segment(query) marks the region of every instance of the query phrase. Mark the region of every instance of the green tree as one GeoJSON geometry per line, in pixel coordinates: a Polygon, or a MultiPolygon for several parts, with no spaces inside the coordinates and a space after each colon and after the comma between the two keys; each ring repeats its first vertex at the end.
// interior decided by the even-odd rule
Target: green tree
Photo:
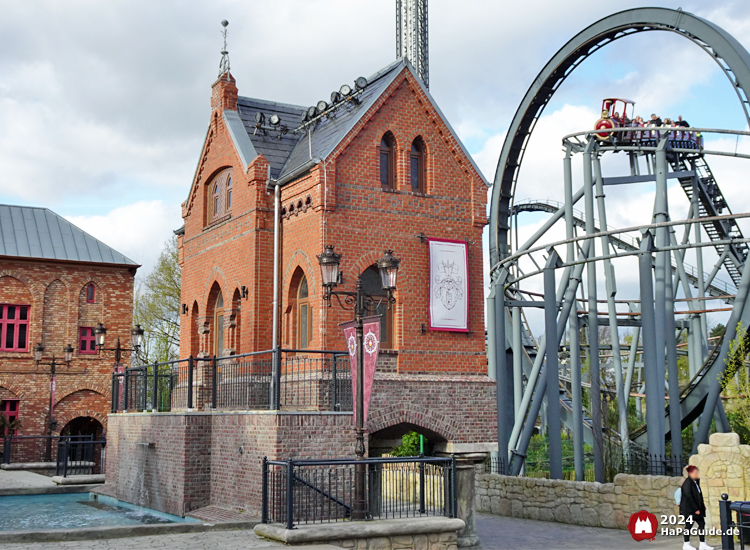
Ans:
{"type": "Polygon", "coordinates": [[[713,337],[722,336],[725,332],[726,328],[724,324],[718,323],[718,324],[711,328],[709,336],[713,338],[713,337]]]}
{"type": "Polygon", "coordinates": [[[176,235],[166,242],[157,262],[152,271],[136,283],[134,311],[134,322],[141,325],[145,332],[143,345],[140,351],[140,362],[145,363],[161,362],[178,359],[179,345],[181,290],[181,272],[178,260],[177,240],[176,235]]]}
{"type": "Polygon", "coordinates": [[[418,456],[420,453],[420,438],[418,432],[412,431],[407,433],[403,436],[401,445],[395,448],[391,452],[391,456],[402,457],[418,456]]]}
{"type": "Polygon", "coordinates": [[[750,364],[747,359],[750,354],[750,335],[745,327],[739,322],[735,339],[730,342],[728,355],[726,361],[726,367],[721,379],[723,395],[729,398],[725,401],[725,410],[732,430],[740,435],[742,443],[750,442],[750,395],[750,364]]]}

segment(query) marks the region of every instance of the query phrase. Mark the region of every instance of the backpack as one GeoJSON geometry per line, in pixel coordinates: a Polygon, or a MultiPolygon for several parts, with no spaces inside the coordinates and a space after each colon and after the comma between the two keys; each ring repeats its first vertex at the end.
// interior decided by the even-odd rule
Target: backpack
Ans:
{"type": "Polygon", "coordinates": [[[677,505],[679,506],[681,502],[681,487],[679,488],[677,488],[674,494],[674,499],[677,505]]]}

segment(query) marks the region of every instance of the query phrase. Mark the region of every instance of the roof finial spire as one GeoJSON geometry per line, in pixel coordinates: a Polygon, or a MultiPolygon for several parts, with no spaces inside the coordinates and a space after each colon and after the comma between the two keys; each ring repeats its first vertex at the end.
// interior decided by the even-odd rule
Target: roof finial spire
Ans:
{"type": "Polygon", "coordinates": [[[224,28],[222,34],[224,40],[223,44],[223,48],[221,52],[222,56],[220,63],[219,69],[219,77],[223,76],[224,74],[229,73],[230,69],[229,53],[227,49],[227,34],[228,30],[227,28],[229,23],[228,20],[224,20],[220,23],[224,28]]]}

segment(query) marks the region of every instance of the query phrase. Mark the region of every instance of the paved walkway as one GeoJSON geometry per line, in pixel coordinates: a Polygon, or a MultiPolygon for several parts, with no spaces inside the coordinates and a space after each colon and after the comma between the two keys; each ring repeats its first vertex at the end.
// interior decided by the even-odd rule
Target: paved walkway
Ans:
{"type": "MultiPolygon", "coordinates": [[[[657,536],[654,541],[635,542],[627,531],[621,530],[586,527],[556,523],[495,516],[486,514],[477,514],[477,529],[485,550],[619,550],[638,549],[643,550],[682,549],[682,537],[673,537],[657,536]]],[[[715,548],[720,548],[720,541],[707,541],[715,548]]],[[[692,541],[693,546],[698,546],[697,541],[692,541]]]]}
{"type": "MultiPolygon", "coordinates": [[[[585,527],[479,514],[477,520],[478,530],[485,550],[626,550],[630,549],[651,550],[681,549],[682,541],[677,537],[668,538],[659,536],[654,542],[635,542],[626,531],[585,527]]],[[[259,538],[251,530],[218,531],[188,534],[165,535],[117,539],[47,543],[23,543],[2,545],[2,550],[133,550],[148,549],[171,550],[253,550],[277,548],[283,545],[259,538]]],[[[328,546],[305,546],[303,550],[328,549],[335,548],[328,546]]],[[[720,548],[718,541],[708,541],[716,548],[720,548]]]]}
{"type": "Polygon", "coordinates": [[[58,486],[49,477],[35,473],[21,470],[8,470],[0,469],[0,490],[52,487],[58,486]]]}
{"type": "MultiPolygon", "coordinates": [[[[100,540],[74,541],[47,543],[24,543],[0,545],[3,550],[119,550],[147,550],[151,549],[168,550],[223,550],[270,549],[284,546],[279,543],[274,543],[259,537],[251,530],[240,530],[238,531],[213,531],[198,533],[166,535],[100,540]]],[[[304,549],[309,550],[310,546],[304,549]]]]}

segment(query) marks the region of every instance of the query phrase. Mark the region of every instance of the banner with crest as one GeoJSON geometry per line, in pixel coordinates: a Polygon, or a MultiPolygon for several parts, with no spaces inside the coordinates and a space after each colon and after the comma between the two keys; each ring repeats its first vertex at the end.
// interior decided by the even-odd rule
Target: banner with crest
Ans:
{"type": "MultiPolygon", "coordinates": [[[[379,353],[380,337],[380,315],[363,317],[363,369],[364,373],[363,384],[364,425],[366,425],[376,365],[379,353]]],[[[352,387],[354,421],[356,424],[357,369],[356,346],[356,330],[354,321],[350,321],[341,324],[347,344],[350,360],[352,387]]]]}
{"type": "Polygon", "coordinates": [[[430,270],[429,283],[430,330],[468,332],[468,247],[465,241],[437,239],[429,239],[430,270]]]}

